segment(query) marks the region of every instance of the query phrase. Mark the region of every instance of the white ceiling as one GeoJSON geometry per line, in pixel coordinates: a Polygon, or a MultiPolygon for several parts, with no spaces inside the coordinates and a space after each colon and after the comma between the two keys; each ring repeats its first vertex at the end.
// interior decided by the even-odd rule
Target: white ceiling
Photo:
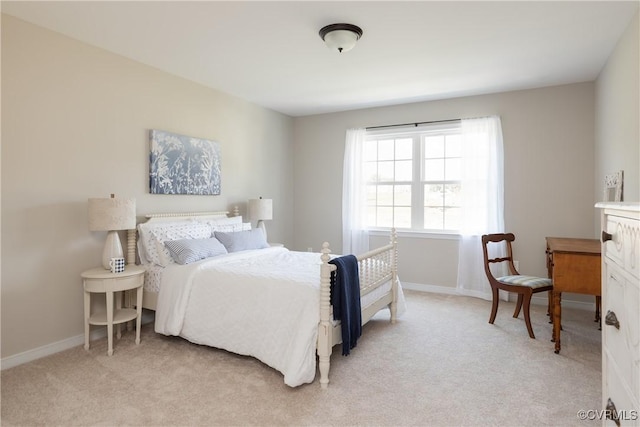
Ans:
{"type": "Polygon", "coordinates": [[[57,2],[1,1],[3,12],[157,68],[292,116],[296,116],[547,86],[594,80],[638,7],[638,0],[625,2],[609,1],[528,2],[434,1],[343,1],[223,2],[218,1],[126,2],[57,2]],[[364,34],[354,49],[342,54],[328,50],[318,35],[320,27],[340,21],[361,26],[364,34]]]}

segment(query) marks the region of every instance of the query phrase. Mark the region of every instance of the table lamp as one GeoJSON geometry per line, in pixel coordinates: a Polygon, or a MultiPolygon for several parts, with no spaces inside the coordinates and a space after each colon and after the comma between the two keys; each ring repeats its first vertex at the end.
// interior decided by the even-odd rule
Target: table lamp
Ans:
{"type": "Polygon", "coordinates": [[[266,220],[272,220],[272,199],[264,199],[261,197],[258,199],[250,199],[248,205],[248,214],[250,220],[257,220],[256,228],[262,229],[266,240],[267,236],[266,228],[264,222],[266,220]]]}
{"type": "Polygon", "coordinates": [[[108,231],[102,257],[102,264],[105,269],[110,269],[109,263],[111,258],[118,257],[123,257],[123,249],[117,231],[135,229],[136,225],[136,204],[134,198],[116,198],[112,193],[110,198],[92,198],[88,199],[89,215],[89,231],[108,231]]]}

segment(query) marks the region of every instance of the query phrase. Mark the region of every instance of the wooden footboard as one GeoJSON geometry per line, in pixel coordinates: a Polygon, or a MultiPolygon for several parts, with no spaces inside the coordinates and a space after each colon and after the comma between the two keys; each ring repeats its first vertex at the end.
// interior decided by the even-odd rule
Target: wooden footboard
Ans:
{"type": "MultiPolygon", "coordinates": [[[[397,238],[395,229],[391,229],[390,244],[357,256],[358,261],[361,297],[365,295],[390,281],[391,285],[390,290],[379,298],[373,303],[362,309],[362,325],[366,323],[381,309],[388,306],[390,310],[391,322],[396,322],[398,285],[397,274],[397,238]]],[[[330,282],[331,274],[337,267],[330,263],[330,253],[329,244],[325,242],[322,248],[322,256],[320,295],[320,321],[318,331],[318,340],[317,344],[318,364],[320,375],[320,384],[322,388],[327,388],[329,382],[330,358],[333,346],[342,342],[340,325],[333,326],[333,316],[330,303],[330,282]]]]}

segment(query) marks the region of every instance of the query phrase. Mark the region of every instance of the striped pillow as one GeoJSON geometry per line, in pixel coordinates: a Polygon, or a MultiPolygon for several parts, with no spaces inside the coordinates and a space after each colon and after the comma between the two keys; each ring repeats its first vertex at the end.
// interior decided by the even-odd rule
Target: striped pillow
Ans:
{"type": "Polygon", "coordinates": [[[174,261],[179,264],[184,265],[207,258],[228,253],[225,246],[214,237],[202,239],[184,239],[165,241],[164,243],[174,261]]]}

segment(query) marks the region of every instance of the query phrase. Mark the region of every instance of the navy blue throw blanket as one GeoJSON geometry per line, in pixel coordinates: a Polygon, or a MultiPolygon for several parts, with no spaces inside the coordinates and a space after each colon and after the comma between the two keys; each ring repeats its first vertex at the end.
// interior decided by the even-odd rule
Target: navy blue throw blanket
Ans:
{"type": "Polygon", "coordinates": [[[337,270],[331,273],[331,288],[330,301],[333,307],[334,320],[341,320],[342,345],[342,354],[347,356],[356,345],[362,331],[361,303],[360,298],[360,288],[357,258],[353,255],[347,255],[332,259],[329,263],[337,266],[337,270]]]}

